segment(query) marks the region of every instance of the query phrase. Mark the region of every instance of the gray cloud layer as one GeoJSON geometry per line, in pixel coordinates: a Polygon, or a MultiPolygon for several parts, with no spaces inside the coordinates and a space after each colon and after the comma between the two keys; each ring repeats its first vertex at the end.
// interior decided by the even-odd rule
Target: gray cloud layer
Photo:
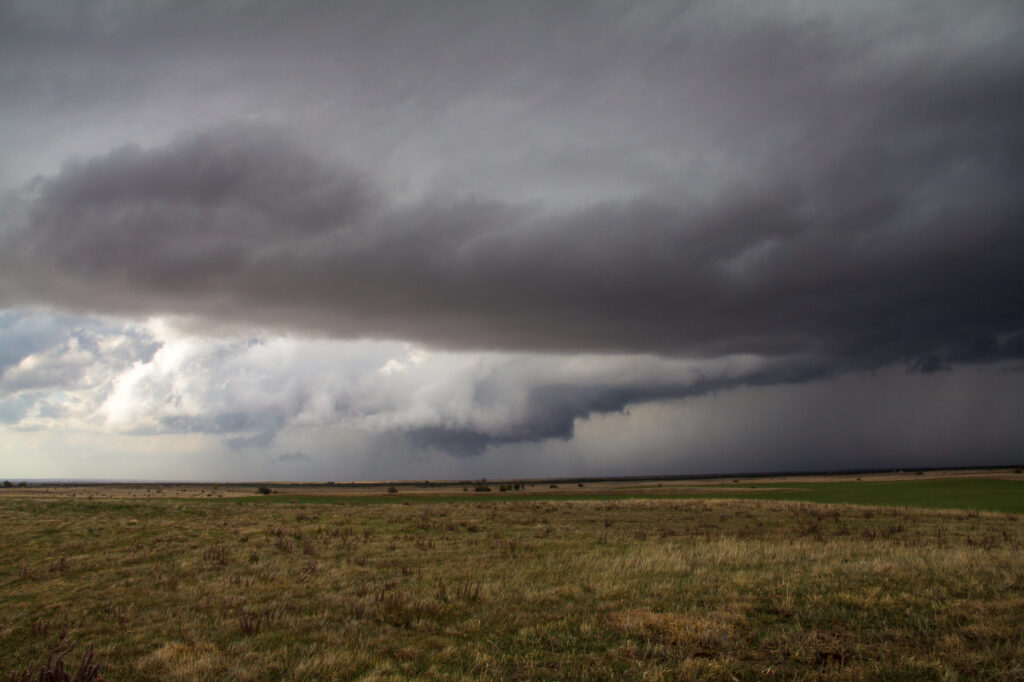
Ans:
{"type": "Polygon", "coordinates": [[[825,355],[853,368],[910,359],[926,370],[939,363],[1017,357],[1024,349],[1024,246],[1021,156],[1009,159],[1004,148],[1020,142],[973,129],[969,155],[947,139],[891,159],[895,137],[874,140],[838,167],[812,165],[796,177],[782,176],[701,203],[674,205],[651,199],[601,204],[560,213],[498,202],[425,200],[408,206],[394,206],[367,180],[317,163],[265,130],[228,127],[149,152],[128,146],[96,159],[68,165],[56,176],[37,183],[26,224],[5,234],[0,259],[3,304],[52,304],[109,313],[171,312],[341,335],[413,339],[444,347],[649,352],[700,355],[737,353],[825,355]]]}
{"type": "MultiPolygon", "coordinates": [[[[344,337],[409,340],[438,348],[562,353],[558,360],[492,366],[486,377],[464,376],[477,412],[404,419],[380,428],[404,430],[416,443],[470,453],[488,444],[568,436],[576,418],[630,404],[741,385],[797,381],[899,362],[930,373],[951,364],[1024,358],[1024,10],[1018,3],[308,3],[298,10],[255,1],[231,8],[160,2],[119,9],[0,5],[0,142],[9,150],[0,169],[8,193],[0,213],[0,307],[35,305],[119,315],[183,314],[210,330],[223,324],[344,337]],[[711,371],[659,381],[649,372],[627,382],[613,360],[580,381],[561,382],[557,368],[570,353],[652,354],[717,360],[750,353],[762,364],[726,378],[711,371]],[[533,378],[513,383],[496,367],[533,378]]],[[[205,413],[154,409],[155,429],[224,434],[239,448],[268,444],[288,421],[308,413],[301,391],[256,404],[210,396],[205,413]]],[[[10,414],[25,412],[32,383],[52,380],[5,364],[10,414]]],[[[81,357],[62,349],[59,371],[73,374],[81,357]]],[[[380,413],[421,414],[395,404],[380,413]]]]}

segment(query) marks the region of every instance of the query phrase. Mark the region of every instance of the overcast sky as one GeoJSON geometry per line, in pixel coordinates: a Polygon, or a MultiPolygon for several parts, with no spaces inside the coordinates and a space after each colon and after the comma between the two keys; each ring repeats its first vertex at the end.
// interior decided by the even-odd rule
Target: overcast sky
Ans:
{"type": "Polygon", "coordinates": [[[0,448],[0,477],[332,480],[722,472],[1008,464],[1024,459],[1024,4],[998,1],[704,2],[57,2],[0,0],[0,448]]]}

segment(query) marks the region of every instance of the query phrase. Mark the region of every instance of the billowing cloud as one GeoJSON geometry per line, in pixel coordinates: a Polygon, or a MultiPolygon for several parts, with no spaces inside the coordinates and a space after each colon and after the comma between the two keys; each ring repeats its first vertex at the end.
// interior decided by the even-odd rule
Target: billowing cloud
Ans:
{"type": "Polygon", "coordinates": [[[142,435],[199,433],[221,436],[232,450],[269,447],[281,429],[342,427],[379,435],[399,435],[418,447],[435,448],[451,454],[476,454],[491,445],[572,438],[577,420],[654,400],[692,396],[744,385],[804,381],[822,371],[811,361],[794,357],[779,361],[745,354],[700,361],[641,355],[573,355],[436,352],[401,343],[359,342],[280,337],[260,338],[209,338],[181,332],[160,319],[141,325],[128,324],[94,343],[123,351],[120,356],[89,355],[79,347],[80,330],[69,330],[69,337],[23,359],[3,374],[0,396],[9,401],[7,421],[26,427],[67,424],[69,414],[46,414],[40,407],[75,395],[75,423],[81,428],[142,435]],[[46,381],[24,381],[26,367],[46,381]],[[39,407],[29,416],[28,406],[39,407]]]}
{"type": "Polygon", "coordinates": [[[122,373],[130,369],[134,363],[149,361],[158,346],[151,336],[138,326],[114,320],[32,313],[26,314],[4,311],[0,316],[0,422],[34,428],[47,424],[60,423],[69,426],[79,426],[90,421],[98,399],[122,373]]]}

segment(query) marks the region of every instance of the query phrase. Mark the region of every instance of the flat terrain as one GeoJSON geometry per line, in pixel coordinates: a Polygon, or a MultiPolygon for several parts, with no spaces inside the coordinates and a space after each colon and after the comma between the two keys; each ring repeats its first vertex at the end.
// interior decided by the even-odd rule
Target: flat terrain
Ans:
{"type": "Polygon", "coordinates": [[[0,489],[0,679],[41,665],[64,637],[77,645],[64,659],[74,667],[90,643],[106,680],[423,679],[1024,679],[1024,516],[1020,513],[1024,477],[1012,470],[973,476],[928,475],[879,478],[734,480],[710,482],[543,483],[508,492],[402,484],[350,491],[269,484],[275,494],[259,495],[252,486],[102,486],[0,489]]]}

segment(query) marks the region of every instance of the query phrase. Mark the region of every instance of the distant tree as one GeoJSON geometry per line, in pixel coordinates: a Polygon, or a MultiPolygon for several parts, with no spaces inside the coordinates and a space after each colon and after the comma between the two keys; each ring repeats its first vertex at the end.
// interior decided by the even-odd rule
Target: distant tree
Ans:
{"type": "Polygon", "coordinates": [[[265,486],[260,486],[258,489],[259,494],[268,495],[272,493],[272,491],[269,487],[265,486]]]}
{"type": "Polygon", "coordinates": [[[14,484],[9,480],[4,480],[2,484],[4,488],[9,488],[14,487],[14,484]]]}
{"type": "Polygon", "coordinates": [[[398,491],[397,487],[393,486],[392,486],[387,489],[388,494],[389,493],[394,494],[398,492],[398,491]]]}
{"type": "Polygon", "coordinates": [[[17,485],[17,487],[19,487],[23,488],[27,487],[27,482],[25,481],[20,481],[17,485]]]}

